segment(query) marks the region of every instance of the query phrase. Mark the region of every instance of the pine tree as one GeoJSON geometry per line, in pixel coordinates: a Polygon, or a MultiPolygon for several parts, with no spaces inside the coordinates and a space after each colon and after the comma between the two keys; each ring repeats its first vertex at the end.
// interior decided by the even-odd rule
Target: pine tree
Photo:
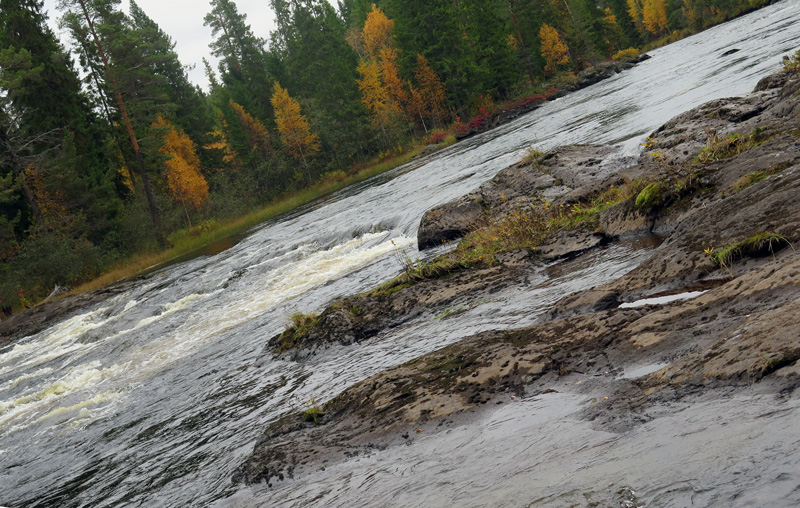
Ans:
{"type": "Polygon", "coordinates": [[[346,40],[347,24],[326,0],[271,0],[272,7],[276,14],[276,29],[271,35],[270,54],[273,76],[285,88],[291,90],[294,97],[308,108],[308,120],[319,135],[322,148],[329,156],[326,160],[328,165],[336,169],[348,166],[357,154],[373,143],[375,132],[370,128],[368,112],[363,107],[357,81],[358,55],[346,40]],[[320,86],[319,77],[324,76],[325,86],[320,86]]]}
{"type": "Polygon", "coordinates": [[[638,33],[635,28],[634,23],[628,10],[627,5],[625,0],[607,0],[608,5],[615,17],[618,25],[627,39],[624,44],[627,48],[632,46],[637,47],[641,45],[641,40],[638,33]]]}
{"type": "Polygon", "coordinates": [[[158,82],[153,84],[163,89],[164,106],[157,108],[163,111],[173,109],[175,121],[197,142],[202,140],[205,134],[211,127],[212,122],[209,117],[204,98],[195,86],[190,83],[186,69],[181,63],[175,50],[175,43],[138,5],[134,0],[130,1],[130,18],[132,27],[139,39],[137,46],[145,59],[145,63],[154,76],[158,76],[158,82]]]}
{"type": "Polygon", "coordinates": [[[102,133],[104,126],[98,124],[82,90],[80,81],[67,54],[47,25],[40,1],[24,0],[0,0],[0,87],[5,93],[4,105],[0,105],[4,112],[4,136],[10,143],[5,154],[7,160],[16,159],[16,164],[0,163],[0,178],[13,166],[17,181],[15,185],[18,207],[0,212],[16,218],[17,234],[21,240],[34,224],[43,225],[43,218],[30,201],[36,194],[25,191],[25,167],[32,164],[40,168],[41,183],[48,193],[59,193],[70,215],[83,217],[80,223],[80,231],[74,229],[65,234],[79,235],[86,234],[95,242],[102,242],[110,226],[109,218],[113,217],[121,204],[115,197],[109,195],[110,185],[105,173],[107,164],[102,133]]]}
{"type": "Polygon", "coordinates": [[[475,77],[477,64],[465,41],[465,32],[454,2],[447,0],[384,0],[381,4],[395,23],[393,34],[397,46],[403,49],[400,59],[400,68],[412,69],[416,66],[416,54],[422,54],[441,78],[447,91],[447,95],[459,113],[464,115],[470,95],[475,91],[477,81],[475,77]]]}
{"type": "Polygon", "coordinates": [[[507,95],[510,88],[521,77],[517,63],[517,59],[508,43],[508,38],[513,32],[510,21],[506,16],[508,9],[502,9],[502,4],[496,1],[476,0],[461,0],[459,3],[462,23],[466,37],[466,50],[476,65],[473,72],[473,78],[476,82],[475,92],[479,94],[490,94],[495,97],[503,97],[507,95]]]}
{"type": "Polygon", "coordinates": [[[63,4],[69,9],[64,17],[65,23],[83,48],[93,47],[103,66],[105,85],[113,96],[122,124],[126,131],[136,164],[138,174],[142,181],[152,221],[155,227],[156,238],[161,245],[165,245],[160,216],[151,187],[141,147],[123,95],[123,91],[135,93],[137,81],[134,76],[144,70],[137,66],[130,66],[131,62],[126,60],[127,69],[135,72],[125,75],[126,68],[115,64],[111,59],[107,49],[122,51],[127,48],[135,47],[132,41],[136,36],[125,30],[124,17],[116,8],[120,0],[97,0],[93,2],[86,0],[64,0],[63,4]],[[118,77],[124,77],[130,86],[124,89],[118,77]]]}
{"type": "Polygon", "coordinates": [[[214,40],[210,45],[213,55],[221,58],[219,66],[222,80],[235,102],[242,105],[262,121],[268,121],[272,115],[268,99],[271,86],[271,78],[264,49],[264,41],[254,35],[250,26],[246,21],[246,14],[240,13],[233,0],[211,0],[211,11],[204,17],[205,25],[211,27],[214,40]]]}
{"type": "Polygon", "coordinates": [[[395,22],[393,33],[396,46],[402,50],[398,63],[400,68],[410,70],[416,66],[416,54],[424,55],[440,77],[447,91],[447,97],[457,114],[466,115],[471,113],[470,105],[473,98],[482,93],[504,94],[517,77],[513,53],[507,44],[507,37],[511,32],[510,23],[500,17],[500,3],[477,0],[467,0],[456,2],[449,0],[384,0],[381,4],[389,18],[395,22]]]}

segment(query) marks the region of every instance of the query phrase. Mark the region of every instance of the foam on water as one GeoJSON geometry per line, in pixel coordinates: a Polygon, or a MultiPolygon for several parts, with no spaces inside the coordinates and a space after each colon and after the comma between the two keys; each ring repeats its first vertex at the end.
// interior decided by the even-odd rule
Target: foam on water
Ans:
{"type": "Polygon", "coordinates": [[[11,370],[16,370],[34,364],[40,364],[70,353],[87,346],[76,342],[84,333],[102,326],[105,320],[101,318],[106,309],[100,308],[93,311],[78,315],[64,321],[52,327],[45,334],[40,334],[38,340],[34,338],[24,338],[9,351],[0,355],[0,376],[11,370]]]}
{"type": "MultiPolygon", "coordinates": [[[[24,373],[0,386],[0,429],[21,428],[32,422],[41,423],[56,415],[71,415],[85,417],[72,410],[109,401],[108,394],[112,392],[117,400],[127,384],[144,382],[149,376],[191,353],[203,343],[283,302],[373,261],[392,252],[413,245],[414,239],[403,236],[392,238],[386,233],[369,233],[329,249],[319,250],[307,245],[299,246],[293,253],[300,258],[263,273],[259,280],[245,288],[222,295],[223,288],[204,294],[193,293],[163,306],[163,311],[140,320],[133,326],[106,337],[103,342],[116,341],[183,313],[170,327],[170,331],[127,351],[114,365],[102,369],[100,362],[92,360],[75,366],[64,376],[43,386],[34,384],[22,393],[9,393],[10,389],[17,387],[23,382],[38,378],[43,382],[53,371],[52,367],[24,373]],[[109,392],[99,398],[91,397],[79,403],[58,407],[59,402],[74,393],[108,381],[117,391],[109,392]],[[225,298],[230,302],[212,314],[199,304],[212,298],[225,298]]],[[[121,314],[105,319],[99,319],[107,309],[103,308],[71,318],[40,337],[18,346],[1,358],[9,370],[19,370],[69,354],[76,355],[79,350],[97,346],[98,342],[82,343],[75,341],[87,332],[115,320],[136,306],[134,301],[124,307],[121,314]],[[27,361],[19,361],[28,355],[27,361]]]]}
{"type": "Polygon", "coordinates": [[[18,429],[42,417],[43,414],[49,413],[63,400],[68,400],[69,396],[77,392],[89,390],[110,380],[116,379],[125,371],[127,366],[116,364],[103,368],[98,361],[89,364],[80,366],[68,372],[65,376],[53,381],[42,387],[30,389],[12,399],[0,401],[0,431],[7,431],[14,428],[18,429]]]}

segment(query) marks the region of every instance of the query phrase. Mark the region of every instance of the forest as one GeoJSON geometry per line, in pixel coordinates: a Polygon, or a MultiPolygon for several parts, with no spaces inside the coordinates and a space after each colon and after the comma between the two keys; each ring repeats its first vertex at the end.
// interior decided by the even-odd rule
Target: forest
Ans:
{"type": "Polygon", "coordinates": [[[233,0],[211,0],[204,22],[215,38],[208,52],[221,60],[216,69],[205,61],[207,88],[191,83],[174,49],[176,43],[132,0],[128,13],[121,10],[119,0],[59,0],[59,24],[70,34],[67,48],[49,28],[41,0],[0,0],[0,316],[40,302],[58,287],[74,287],[142,254],[163,251],[294,193],[343,181],[366,166],[391,159],[426,144],[453,142],[457,134],[504,105],[517,103],[575,81],[578,72],[603,60],[627,58],[769,3],[763,0],[341,0],[335,6],[324,0],[269,0],[277,25],[267,40],[257,38],[233,0]]]}

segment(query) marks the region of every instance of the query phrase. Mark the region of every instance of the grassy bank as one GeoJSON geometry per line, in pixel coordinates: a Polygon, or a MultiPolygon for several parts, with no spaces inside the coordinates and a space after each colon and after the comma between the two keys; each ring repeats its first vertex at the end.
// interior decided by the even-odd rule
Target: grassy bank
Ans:
{"type": "Polygon", "coordinates": [[[150,251],[138,253],[116,263],[100,276],[77,286],[65,294],[79,294],[95,290],[112,283],[141,275],[179,260],[189,259],[197,255],[202,255],[207,247],[241,235],[254,226],[344,188],[395,168],[410,161],[421,153],[423,146],[416,145],[404,153],[389,159],[372,161],[343,178],[332,180],[323,180],[308,188],[286,195],[242,216],[220,221],[211,221],[197,227],[184,229],[172,234],[169,238],[170,247],[162,251],[150,251]]]}

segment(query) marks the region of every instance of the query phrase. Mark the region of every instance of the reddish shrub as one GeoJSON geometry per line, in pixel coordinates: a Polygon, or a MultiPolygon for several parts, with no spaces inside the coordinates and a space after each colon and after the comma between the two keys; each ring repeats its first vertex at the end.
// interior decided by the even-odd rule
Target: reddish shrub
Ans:
{"type": "Polygon", "coordinates": [[[433,132],[430,136],[430,143],[435,144],[441,143],[445,138],[448,134],[447,131],[442,130],[438,130],[433,132]]]}
{"type": "Polygon", "coordinates": [[[459,121],[453,125],[456,135],[462,135],[467,134],[470,130],[470,128],[466,123],[459,121]]]}
{"type": "Polygon", "coordinates": [[[484,126],[486,122],[488,117],[485,115],[480,114],[471,118],[468,126],[472,129],[480,128],[484,126]]]}

